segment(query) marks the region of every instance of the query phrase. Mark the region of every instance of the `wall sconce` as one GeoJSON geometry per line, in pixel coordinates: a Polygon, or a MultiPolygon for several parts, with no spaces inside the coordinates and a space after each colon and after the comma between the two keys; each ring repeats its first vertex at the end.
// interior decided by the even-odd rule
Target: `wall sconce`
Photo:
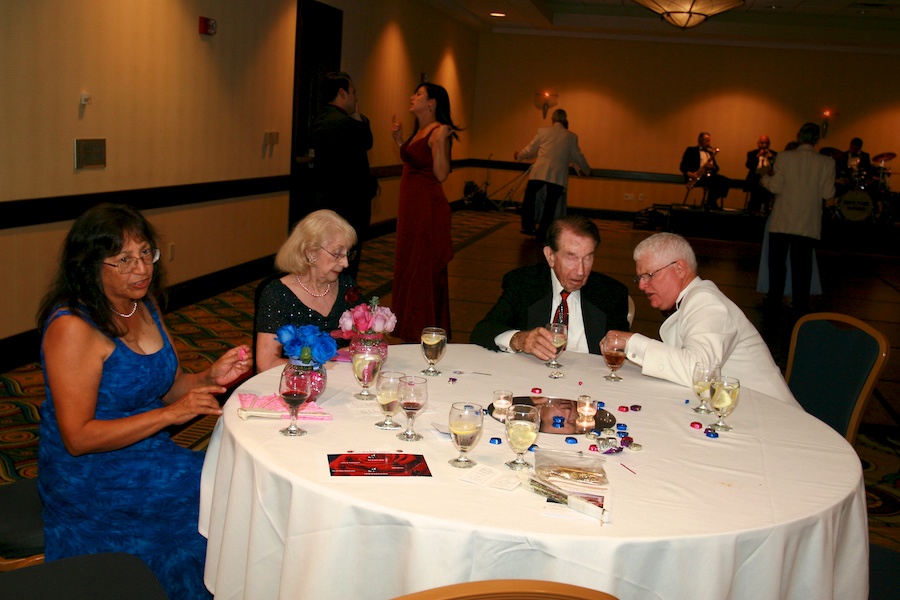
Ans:
{"type": "Polygon", "coordinates": [[[549,109],[557,105],[558,103],[558,94],[547,92],[539,92],[534,94],[534,104],[536,108],[542,110],[543,118],[546,119],[549,109]]]}
{"type": "Polygon", "coordinates": [[[744,5],[744,0],[633,0],[638,4],[657,13],[666,21],[676,27],[683,29],[694,27],[702,23],[712,16],[744,5]]]}
{"type": "Polygon", "coordinates": [[[823,120],[821,126],[821,133],[820,138],[823,139],[825,138],[830,124],[830,118],[837,116],[837,112],[831,109],[827,109],[822,112],[823,120]]]}

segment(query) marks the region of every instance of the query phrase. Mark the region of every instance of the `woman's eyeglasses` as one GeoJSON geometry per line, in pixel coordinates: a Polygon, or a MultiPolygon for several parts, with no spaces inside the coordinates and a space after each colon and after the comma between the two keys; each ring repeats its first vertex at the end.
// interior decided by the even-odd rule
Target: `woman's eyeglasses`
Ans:
{"type": "Polygon", "coordinates": [[[334,259],[339,261],[343,258],[347,259],[348,263],[354,260],[357,254],[357,251],[353,250],[343,253],[334,253],[323,247],[319,247],[324,251],[333,257],[334,259]]]}
{"type": "Polygon", "coordinates": [[[103,264],[117,268],[118,272],[123,275],[132,273],[135,269],[139,260],[148,265],[155,263],[160,259],[160,250],[156,248],[142,250],[140,257],[130,257],[126,256],[119,259],[114,263],[108,263],[104,262],[103,264]]]}

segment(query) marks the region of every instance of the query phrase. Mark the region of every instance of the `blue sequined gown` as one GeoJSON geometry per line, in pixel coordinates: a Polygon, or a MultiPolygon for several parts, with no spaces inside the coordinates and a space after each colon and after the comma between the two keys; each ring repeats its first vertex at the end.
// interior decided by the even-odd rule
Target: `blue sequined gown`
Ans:
{"type": "MultiPolygon", "coordinates": [[[[47,398],[41,407],[38,484],[44,505],[43,514],[47,561],[83,554],[106,552],[126,552],[141,557],[157,575],[171,600],[211,598],[202,581],[207,540],[198,533],[199,482],[204,454],[177,446],[164,431],[119,450],[72,456],[62,444],[53,399],[48,385],[47,398]]],[[[164,348],[151,355],[137,354],[116,338],[115,349],[104,364],[96,410],[96,419],[117,419],[163,406],[161,398],[173,384],[178,366],[176,354],[161,326],[159,316],[150,303],[146,304],[164,340],[164,348]]],[[[51,319],[70,312],[62,310],[51,319]]]]}

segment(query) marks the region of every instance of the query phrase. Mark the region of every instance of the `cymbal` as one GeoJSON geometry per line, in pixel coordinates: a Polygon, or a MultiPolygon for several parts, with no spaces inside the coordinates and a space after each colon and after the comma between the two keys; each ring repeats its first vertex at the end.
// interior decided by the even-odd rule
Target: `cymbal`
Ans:
{"type": "Polygon", "coordinates": [[[819,150],[820,154],[831,157],[835,160],[841,160],[843,157],[843,152],[836,148],[832,147],[824,147],[819,150]]]}
{"type": "Polygon", "coordinates": [[[872,162],[885,162],[893,160],[897,155],[893,152],[884,152],[886,153],[879,154],[872,158],[872,162]]]}

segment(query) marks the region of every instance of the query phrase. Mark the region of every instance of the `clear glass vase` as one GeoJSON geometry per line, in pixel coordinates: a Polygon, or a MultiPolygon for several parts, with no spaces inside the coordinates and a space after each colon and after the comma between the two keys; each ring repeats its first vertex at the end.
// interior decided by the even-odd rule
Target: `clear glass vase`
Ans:
{"type": "Polygon", "coordinates": [[[357,351],[372,348],[376,349],[382,356],[382,364],[387,360],[388,345],[384,338],[384,333],[354,333],[349,346],[348,351],[351,356],[357,351]]]}
{"type": "Polygon", "coordinates": [[[312,362],[308,362],[293,358],[285,365],[284,372],[286,377],[295,378],[308,381],[309,396],[307,402],[315,401],[326,389],[327,381],[327,372],[324,366],[312,362]]]}

